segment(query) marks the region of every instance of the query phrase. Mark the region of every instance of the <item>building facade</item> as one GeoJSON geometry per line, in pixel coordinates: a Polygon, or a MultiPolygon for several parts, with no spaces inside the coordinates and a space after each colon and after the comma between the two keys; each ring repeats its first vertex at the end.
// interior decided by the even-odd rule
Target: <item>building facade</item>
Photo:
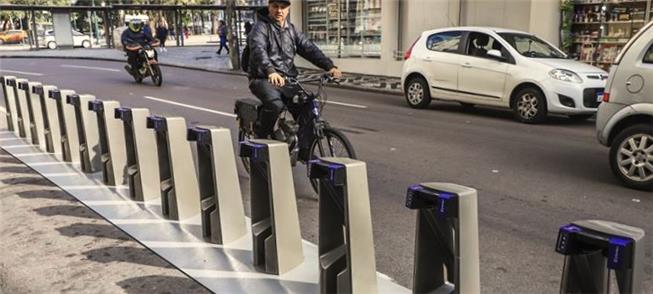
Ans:
{"type": "MultiPolygon", "coordinates": [[[[559,44],[560,10],[560,0],[376,0],[305,0],[292,2],[290,20],[328,54],[343,71],[386,76],[401,76],[401,71],[403,54],[423,31],[454,26],[490,26],[514,29],[533,33],[554,44],[559,44]]],[[[302,66],[311,66],[304,59],[297,62],[302,66]]]]}

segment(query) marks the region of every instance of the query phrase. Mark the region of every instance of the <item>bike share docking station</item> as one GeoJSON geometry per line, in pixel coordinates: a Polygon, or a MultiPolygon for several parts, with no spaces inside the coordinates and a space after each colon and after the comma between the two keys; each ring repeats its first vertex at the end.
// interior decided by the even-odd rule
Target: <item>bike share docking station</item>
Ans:
{"type": "Polygon", "coordinates": [[[228,128],[206,127],[188,127],[187,140],[196,142],[197,147],[199,192],[201,201],[201,212],[202,236],[214,244],[225,244],[243,237],[247,232],[244,209],[238,177],[235,157],[232,145],[230,132],[228,128]]]}
{"type": "Polygon", "coordinates": [[[44,134],[44,120],[41,101],[38,91],[42,88],[42,84],[39,82],[28,82],[27,86],[27,90],[26,97],[27,95],[28,112],[30,120],[30,125],[29,127],[32,140],[32,144],[38,145],[41,150],[46,151],[45,137],[44,134]]]}
{"type": "Polygon", "coordinates": [[[471,188],[447,183],[426,183],[409,186],[405,203],[409,209],[418,209],[416,227],[413,284],[413,293],[480,293],[479,245],[478,234],[477,190],[471,188]]]}
{"type": "Polygon", "coordinates": [[[560,293],[610,293],[611,274],[614,270],[619,293],[641,293],[641,282],[644,276],[644,241],[645,233],[642,229],[612,222],[596,220],[585,220],[571,223],[560,228],[556,245],[556,251],[565,255],[560,293]]]}
{"type": "Polygon", "coordinates": [[[101,170],[101,166],[100,155],[101,155],[98,128],[97,116],[88,106],[90,102],[95,100],[95,96],[83,94],[85,95],[72,94],[67,96],[67,103],[74,107],[78,131],[79,148],[81,168],[84,173],[93,173],[101,170]]]}
{"type": "Polygon", "coordinates": [[[115,110],[120,108],[120,103],[116,101],[93,100],[88,102],[88,108],[96,113],[97,122],[99,133],[100,157],[101,167],[103,178],[103,183],[110,186],[118,186],[125,183],[125,173],[127,166],[127,158],[124,128],[121,121],[115,118],[115,110]]]}
{"type": "Polygon", "coordinates": [[[158,198],[160,194],[159,167],[158,163],[156,139],[154,132],[146,127],[146,120],[150,113],[148,109],[140,108],[131,108],[121,107],[115,109],[114,116],[116,118],[122,120],[124,133],[127,159],[127,172],[130,198],[137,201],[146,201],[158,198]]]}
{"type": "Polygon", "coordinates": [[[57,116],[59,120],[60,132],[61,141],[54,144],[60,144],[61,146],[62,157],[63,161],[68,162],[76,163],[80,162],[79,143],[79,137],[78,129],[74,107],[66,102],[68,95],[73,95],[76,93],[72,90],[55,90],[50,91],[50,97],[56,101],[57,109],[57,116]]]}
{"type": "Polygon", "coordinates": [[[17,121],[18,117],[16,105],[15,91],[16,83],[16,76],[0,76],[0,81],[2,84],[2,88],[4,95],[5,100],[7,125],[9,131],[16,132],[17,130],[18,123],[17,121]]]}
{"type": "Polygon", "coordinates": [[[57,142],[60,142],[58,119],[56,115],[56,105],[52,99],[46,99],[50,91],[57,88],[56,87],[47,85],[37,85],[32,88],[33,102],[33,112],[38,122],[36,124],[39,134],[40,147],[44,152],[51,153],[60,153],[60,145],[53,142],[52,125],[56,126],[57,138],[57,142]],[[58,148],[57,152],[55,152],[55,144],[58,148]],[[54,116],[51,119],[52,113],[53,110],[54,116]],[[52,105],[55,107],[50,107],[52,110],[48,108],[52,105]],[[54,118],[54,122],[50,121],[54,118]]]}
{"type": "Polygon", "coordinates": [[[253,246],[253,264],[257,270],[267,273],[281,275],[292,269],[304,261],[297,207],[287,144],[278,141],[268,140],[249,140],[240,143],[240,157],[247,157],[250,164],[250,182],[251,226],[253,246]]]}
{"type": "Polygon", "coordinates": [[[200,196],[198,180],[190,144],[187,140],[187,126],[184,118],[180,117],[147,116],[147,129],[153,129],[156,135],[157,154],[158,153],[160,191],[163,215],[174,220],[182,220],[190,218],[200,213],[200,196]]]}
{"type": "Polygon", "coordinates": [[[18,127],[18,135],[22,138],[26,138],[31,141],[30,123],[28,110],[27,99],[28,84],[28,80],[24,79],[15,79],[16,86],[14,87],[16,102],[15,104],[17,109],[18,127]]]}
{"type": "Polygon", "coordinates": [[[363,162],[347,158],[322,158],[309,162],[309,178],[319,180],[319,239],[318,246],[320,277],[319,284],[321,293],[377,293],[376,271],[371,216],[367,178],[366,166],[363,162]]]}

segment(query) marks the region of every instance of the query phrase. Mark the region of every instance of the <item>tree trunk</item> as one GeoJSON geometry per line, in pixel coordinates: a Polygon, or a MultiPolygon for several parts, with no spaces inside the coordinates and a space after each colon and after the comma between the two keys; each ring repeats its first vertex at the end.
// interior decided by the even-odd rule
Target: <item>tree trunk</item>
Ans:
{"type": "Polygon", "coordinates": [[[228,45],[230,50],[230,57],[232,65],[232,70],[237,70],[241,68],[240,63],[240,58],[239,49],[237,43],[236,32],[237,32],[236,28],[237,22],[235,5],[236,7],[236,0],[226,0],[226,5],[225,14],[227,30],[228,45]]]}

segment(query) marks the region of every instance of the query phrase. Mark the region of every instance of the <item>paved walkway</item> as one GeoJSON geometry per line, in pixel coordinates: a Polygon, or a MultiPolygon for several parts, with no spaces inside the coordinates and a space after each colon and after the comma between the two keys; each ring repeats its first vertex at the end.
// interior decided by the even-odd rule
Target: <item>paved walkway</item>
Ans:
{"type": "Polygon", "coordinates": [[[183,274],[164,260],[150,251],[28,167],[0,149],[0,249],[0,294],[11,293],[210,293],[206,289],[183,274]]]}
{"type": "MultiPolygon", "coordinates": [[[[162,65],[204,70],[229,74],[245,74],[238,69],[237,71],[231,70],[231,63],[227,55],[216,55],[216,46],[190,46],[186,47],[169,47],[166,52],[161,53],[159,58],[162,65]]],[[[21,57],[73,58],[126,61],[126,58],[123,52],[116,49],[86,49],[78,48],[80,49],[32,50],[0,50],[0,58],[21,57]]],[[[401,94],[400,78],[352,74],[346,73],[340,84],[341,87],[368,91],[372,90],[396,94],[401,94]]],[[[311,75],[321,71],[306,69],[300,69],[301,74],[311,75]]]]}

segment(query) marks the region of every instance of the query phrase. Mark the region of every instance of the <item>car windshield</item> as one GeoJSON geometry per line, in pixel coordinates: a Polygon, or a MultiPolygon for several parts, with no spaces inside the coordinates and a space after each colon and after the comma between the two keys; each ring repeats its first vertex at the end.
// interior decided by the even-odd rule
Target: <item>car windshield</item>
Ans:
{"type": "Polygon", "coordinates": [[[533,58],[550,58],[565,59],[566,55],[556,48],[535,36],[526,34],[508,33],[498,33],[503,38],[516,50],[523,56],[533,58]]]}

